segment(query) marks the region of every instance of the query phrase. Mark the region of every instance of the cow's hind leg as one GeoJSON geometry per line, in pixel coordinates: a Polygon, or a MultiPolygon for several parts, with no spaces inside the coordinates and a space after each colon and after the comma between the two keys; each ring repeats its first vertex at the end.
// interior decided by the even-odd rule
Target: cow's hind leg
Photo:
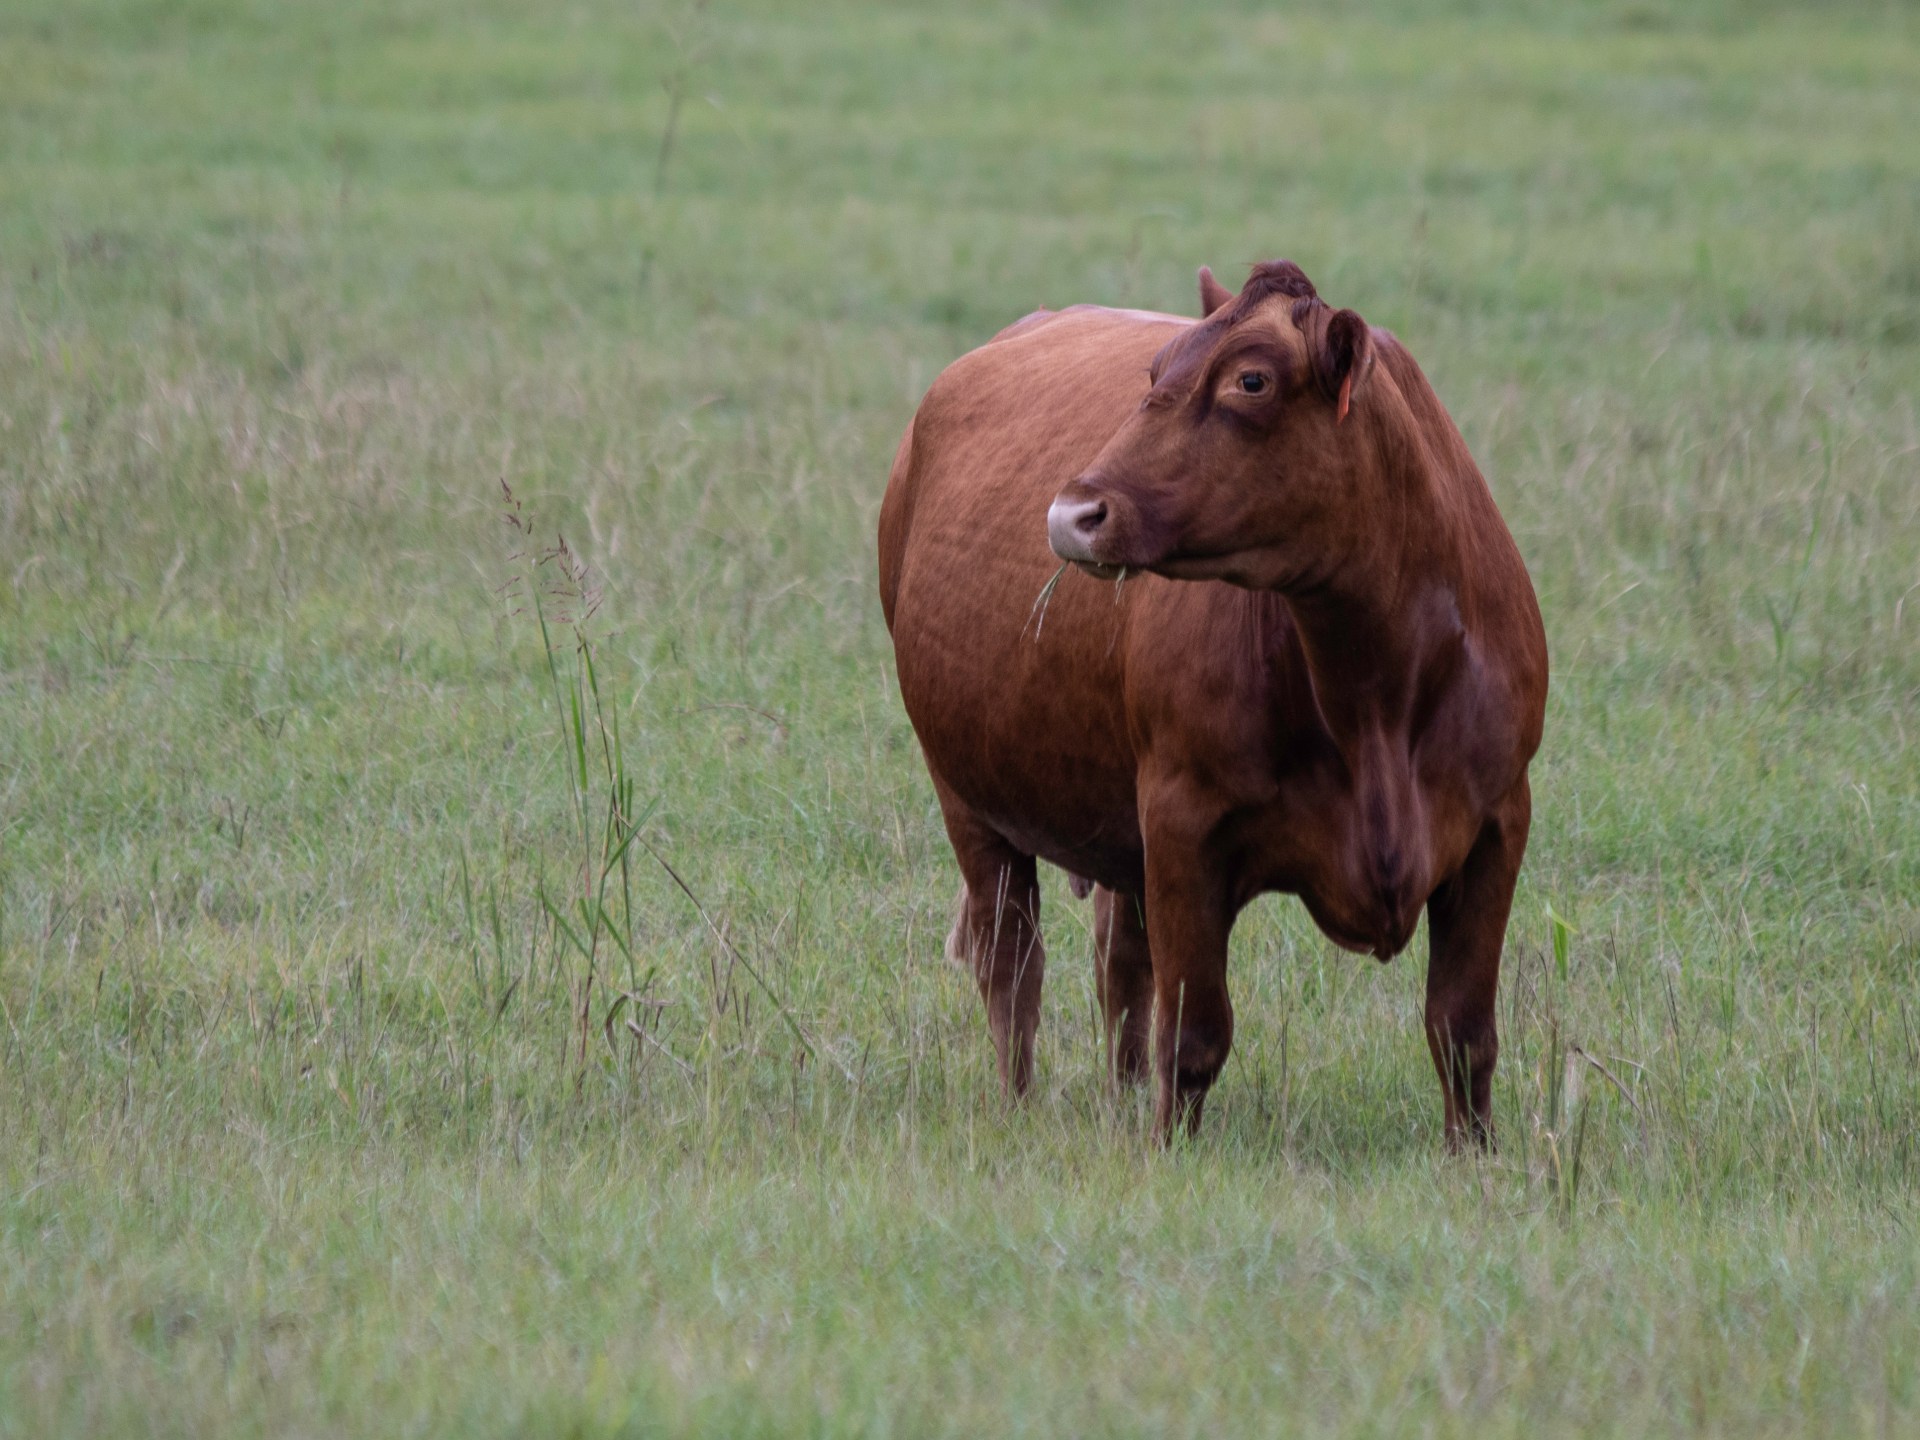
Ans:
{"type": "Polygon", "coordinates": [[[943,786],[937,785],[950,839],[965,882],[946,953],[973,973],[984,1001],[1003,1085],[1010,1096],[1024,1095],[1032,1081],[1034,1037],[1039,1013],[1045,956],[1039,932],[1039,891],[1035,858],[1020,853],[978,818],[943,786]]]}
{"type": "Polygon", "coordinates": [[[1147,1077],[1151,1054],[1153,979],[1142,897],[1098,887],[1093,890],[1097,986],[1104,1019],[1109,1062],[1113,1079],[1122,1084],[1138,1083],[1147,1077]]]}

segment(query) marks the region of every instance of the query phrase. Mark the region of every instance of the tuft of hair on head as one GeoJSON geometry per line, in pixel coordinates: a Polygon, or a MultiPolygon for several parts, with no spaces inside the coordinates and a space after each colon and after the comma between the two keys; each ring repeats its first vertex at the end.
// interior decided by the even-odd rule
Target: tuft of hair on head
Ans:
{"type": "Polygon", "coordinates": [[[1317,289],[1297,264],[1289,260],[1281,259],[1256,264],[1239,294],[1235,307],[1235,318],[1243,316],[1260,304],[1275,296],[1310,301],[1318,299],[1317,289]]]}

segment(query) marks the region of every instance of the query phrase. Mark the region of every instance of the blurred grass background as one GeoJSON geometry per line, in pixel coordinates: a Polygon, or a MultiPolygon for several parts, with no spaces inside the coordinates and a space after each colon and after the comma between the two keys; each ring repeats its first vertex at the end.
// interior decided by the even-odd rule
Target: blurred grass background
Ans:
{"type": "Polygon", "coordinates": [[[0,17],[0,1422],[5,1433],[1288,1433],[1903,1433],[1920,1417],[1913,1189],[1920,1101],[1920,762],[1910,744],[1920,665],[1920,35],[1907,5],[1044,6],[340,4],[13,2],[0,17]],[[1463,428],[1535,574],[1556,663],[1533,843],[1509,941],[1497,1160],[1448,1164],[1418,1014],[1424,945],[1384,969],[1331,950],[1292,901],[1261,901],[1235,935],[1238,1046],[1199,1142],[1167,1155],[1100,1082],[1085,910],[1049,882],[1051,970],[1036,1101],[1005,1110],[972,986],[938,961],[954,873],[892,676],[873,586],[872,527],[894,441],[938,368],[1033,306],[1093,301],[1191,311],[1194,273],[1282,255],[1410,345],[1463,428]],[[656,864],[631,851],[632,950],[587,973],[539,898],[578,889],[564,734],[502,480],[547,546],[563,534],[601,598],[585,629],[650,838],[768,987],[757,987],[656,864]]]}

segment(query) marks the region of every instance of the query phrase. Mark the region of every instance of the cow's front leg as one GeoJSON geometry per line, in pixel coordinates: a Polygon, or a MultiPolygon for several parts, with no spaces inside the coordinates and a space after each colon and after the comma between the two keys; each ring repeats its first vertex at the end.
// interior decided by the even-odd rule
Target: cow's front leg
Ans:
{"type": "Polygon", "coordinates": [[[1499,1050],[1495,1009],[1502,951],[1512,899],[1530,827],[1530,793],[1524,776],[1488,823],[1460,871],[1433,894],[1428,903],[1430,955],[1425,1012],[1426,1034],[1443,1090],[1446,1144],[1456,1152],[1472,1143],[1489,1150],[1495,1147],[1490,1090],[1499,1050]]]}
{"type": "Polygon", "coordinates": [[[1218,875],[1211,874],[1198,847],[1178,835],[1148,835],[1146,917],[1151,956],[1154,997],[1154,1061],[1156,1084],[1156,1131],[1163,1142],[1171,1139],[1178,1125],[1192,1133],[1197,1129],[1206,1095],[1229,1055],[1234,1017],[1226,985],[1226,966],[1232,913],[1218,875]]]}

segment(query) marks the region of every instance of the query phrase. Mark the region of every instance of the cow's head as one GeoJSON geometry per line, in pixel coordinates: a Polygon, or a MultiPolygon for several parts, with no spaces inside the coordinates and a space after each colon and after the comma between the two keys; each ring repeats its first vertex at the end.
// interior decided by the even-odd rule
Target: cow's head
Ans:
{"type": "Polygon", "coordinates": [[[1364,466],[1353,409],[1364,406],[1376,349],[1368,326],[1356,312],[1329,308],[1292,261],[1258,265],[1237,297],[1201,271],[1201,296],[1206,318],[1170,342],[1153,360],[1147,396],[1085,471],[1062,489],[1048,512],[1049,539],[1055,554],[1101,576],[1146,569],[1177,578],[1217,578],[1256,588],[1286,588],[1311,573],[1354,523],[1354,486],[1364,466]]]}

